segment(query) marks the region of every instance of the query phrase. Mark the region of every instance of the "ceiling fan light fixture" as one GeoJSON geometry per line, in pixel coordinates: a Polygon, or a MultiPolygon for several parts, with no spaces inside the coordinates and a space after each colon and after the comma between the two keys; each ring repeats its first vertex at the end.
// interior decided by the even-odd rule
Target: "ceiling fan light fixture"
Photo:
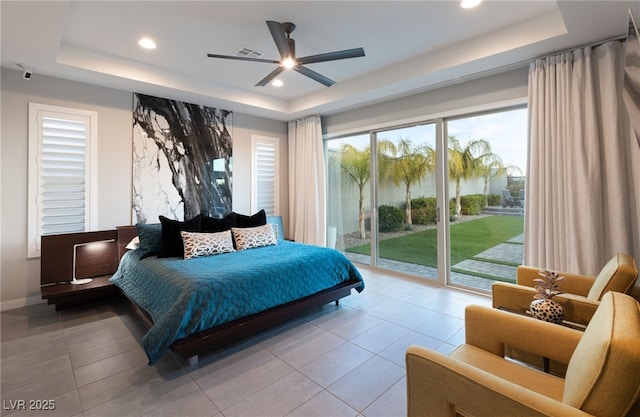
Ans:
{"type": "Polygon", "coordinates": [[[473,8],[477,6],[481,3],[482,0],[461,0],[461,7],[467,9],[473,8]]]}
{"type": "Polygon", "coordinates": [[[281,63],[281,64],[284,68],[289,69],[294,68],[296,65],[296,61],[290,57],[286,57],[288,58],[283,59],[281,63]]]}

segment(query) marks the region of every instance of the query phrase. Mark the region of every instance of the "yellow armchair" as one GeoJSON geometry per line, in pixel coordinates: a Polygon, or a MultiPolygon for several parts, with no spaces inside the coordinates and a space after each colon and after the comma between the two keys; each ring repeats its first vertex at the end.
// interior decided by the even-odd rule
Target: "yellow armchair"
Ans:
{"type": "Polygon", "coordinates": [[[618,417],[628,415],[638,415],[635,404],[640,392],[640,309],[637,301],[628,295],[612,292],[604,296],[594,316],[584,332],[495,309],[472,305],[467,307],[465,315],[466,342],[448,356],[416,345],[407,348],[406,358],[408,417],[453,417],[457,415],[480,417],[520,416],[583,416],[618,417]],[[564,379],[504,358],[505,348],[508,344],[569,365],[564,379]]]}
{"type": "MultiPolygon", "coordinates": [[[[634,258],[626,254],[618,253],[605,265],[596,277],[564,272],[558,272],[566,278],[560,282],[560,290],[565,293],[554,296],[553,300],[563,306],[565,310],[565,320],[582,325],[588,324],[604,294],[609,291],[626,293],[637,296],[635,284],[638,276],[638,272],[634,258]]],[[[499,308],[520,313],[526,312],[536,292],[533,279],[538,278],[539,268],[527,266],[517,267],[516,284],[496,282],[492,285],[492,301],[493,307],[499,308]]]]}

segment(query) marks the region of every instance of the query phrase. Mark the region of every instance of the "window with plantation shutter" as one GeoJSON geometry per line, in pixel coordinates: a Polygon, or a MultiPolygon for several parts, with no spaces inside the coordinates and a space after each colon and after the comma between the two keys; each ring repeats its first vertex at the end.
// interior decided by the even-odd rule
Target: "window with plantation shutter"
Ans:
{"type": "Polygon", "coordinates": [[[278,138],[265,137],[253,135],[252,140],[252,197],[251,201],[252,213],[264,208],[267,216],[279,215],[279,195],[278,191],[279,187],[278,162],[278,138]]]}
{"type": "Polygon", "coordinates": [[[97,116],[95,112],[29,103],[29,232],[28,256],[33,257],[40,256],[40,239],[41,235],[87,231],[91,229],[93,223],[91,213],[94,190],[91,183],[96,179],[91,170],[95,168],[93,161],[97,126],[97,116]]]}

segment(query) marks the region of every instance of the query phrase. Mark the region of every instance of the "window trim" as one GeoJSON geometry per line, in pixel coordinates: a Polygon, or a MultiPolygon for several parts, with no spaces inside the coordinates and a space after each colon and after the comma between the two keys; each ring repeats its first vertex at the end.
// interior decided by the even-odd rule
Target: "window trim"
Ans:
{"type": "Polygon", "coordinates": [[[68,117],[70,121],[80,118],[86,118],[87,135],[86,150],[86,162],[87,170],[85,171],[86,191],[85,230],[97,230],[97,183],[98,179],[97,172],[97,137],[98,127],[97,122],[98,114],[94,111],[35,103],[29,103],[28,112],[28,212],[27,257],[32,258],[40,257],[40,242],[41,230],[39,198],[41,189],[40,158],[42,147],[42,131],[40,121],[43,116],[49,115],[53,116],[68,117]]]}

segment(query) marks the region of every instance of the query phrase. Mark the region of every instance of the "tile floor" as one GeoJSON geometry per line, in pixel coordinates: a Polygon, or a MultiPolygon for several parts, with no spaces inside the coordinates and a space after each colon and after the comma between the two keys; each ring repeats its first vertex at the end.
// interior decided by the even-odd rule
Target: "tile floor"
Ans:
{"type": "Polygon", "coordinates": [[[365,292],[344,298],[339,306],[330,304],[244,342],[200,358],[198,366],[188,368],[184,360],[168,355],[152,367],[146,365],[146,358],[139,342],[145,329],[126,306],[119,301],[56,312],[52,306],[41,305],[1,312],[1,415],[22,416],[216,416],[344,416],[389,417],[406,415],[404,353],[409,344],[419,344],[447,353],[464,341],[463,316],[465,306],[472,303],[490,305],[489,297],[434,287],[393,277],[361,268],[366,284],[365,292]],[[55,400],[55,410],[45,411],[16,410],[21,405],[19,400],[50,400],[55,400]]]}

